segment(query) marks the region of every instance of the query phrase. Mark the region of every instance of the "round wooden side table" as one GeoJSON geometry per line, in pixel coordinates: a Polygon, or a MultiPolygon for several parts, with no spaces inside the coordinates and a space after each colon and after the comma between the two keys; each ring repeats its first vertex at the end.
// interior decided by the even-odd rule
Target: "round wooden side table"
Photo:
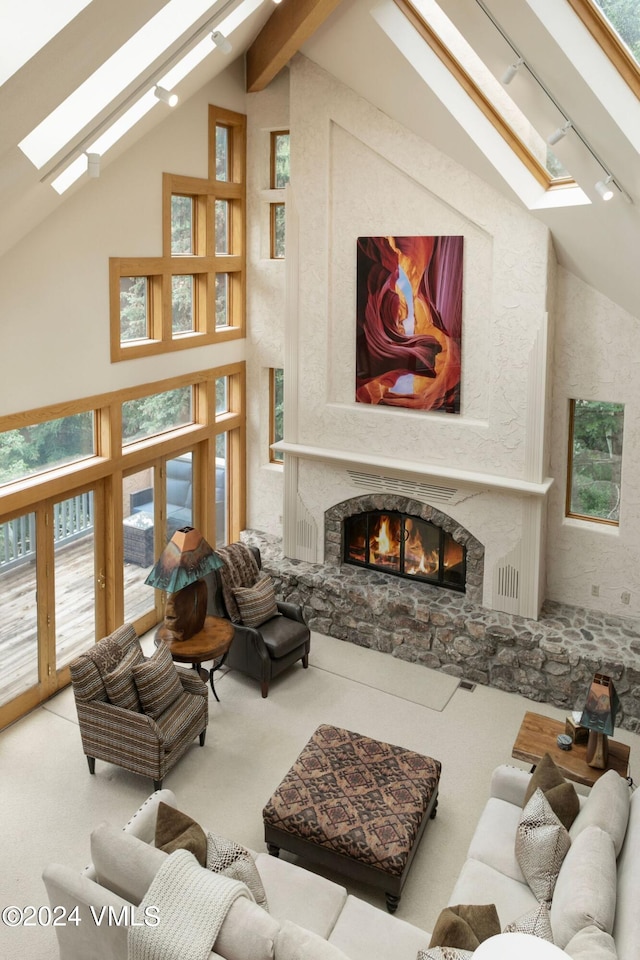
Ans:
{"type": "Polygon", "coordinates": [[[155,633],[155,644],[165,642],[174,661],[182,663],[189,663],[198,670],[204,682],[209,681],[215,699],[220,702],[214,686],[214,674],[224,663],[234,635],[234,627],[230,621],[220,617],[207,616],[203,628],[189,639],[182,641],[168,638],[166,628],[162,624],[155,633]],[[212,667],[208,670],[200,667],[202,662],[214,661],[212,667]]]}

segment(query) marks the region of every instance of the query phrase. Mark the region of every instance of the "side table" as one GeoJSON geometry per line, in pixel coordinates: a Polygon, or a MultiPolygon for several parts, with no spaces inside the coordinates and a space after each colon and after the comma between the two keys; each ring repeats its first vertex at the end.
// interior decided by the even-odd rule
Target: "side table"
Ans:
{"type": "Polygon", "coordinates": [[[215,699],[220,702],[214,686],[214,674],[224,663],[234,635],[234,627],[230,621],[220,617],[207,616],[203,628],[189,639],[182,641],[168,638],[166,628],[161,624],[154,637],[156,646],[163,641],[167,645],[174,661],[182,663],[190,663],[195,669],[199,669],[200,675],[204,682],[209,681],[215,699]],[[200,663],[214,661],[209,671],[201,667],[200,663]]]}
{"type": "Polygon", "coordinates": [[[573,744],[572,749],[568,751],[560,750],[556,741],[558,734],[566,732],[564,723],[533,712],[526,711],[519,731],[513,746],[512,757],[537,765],[545,753],[549,753],[557,766],[565,777],[590,787],[609,769],[614,769],[625,779],[628,775],[630,747],[609,737],[608,743],[609,753],[607,767],[603,769],[593,768],[586,763],[586,744],[573,744]]]}

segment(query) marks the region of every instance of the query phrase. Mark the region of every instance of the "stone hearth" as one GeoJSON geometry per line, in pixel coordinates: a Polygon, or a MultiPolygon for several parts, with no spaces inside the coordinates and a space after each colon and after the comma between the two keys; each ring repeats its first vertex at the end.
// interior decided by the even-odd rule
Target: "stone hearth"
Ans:
{"type": "Polygon", "coordinates": [[[260,548],[265,571],[273,577],[278,598],[302,604],[307,623],[313,631],[371,648],[458,677],[571,710],[582,708],[593,673],[600,670],[613,678],[622,705],[616,726],[640,733],[640,623],[634,619],[618,618],[547,601],[537,621],[484,608],[468,596],[423,583],[415,583],[378,572],[336,563],[315,564],[283,558],[281,541],[256,531],[245,531],[241,539],[260,548]]]}

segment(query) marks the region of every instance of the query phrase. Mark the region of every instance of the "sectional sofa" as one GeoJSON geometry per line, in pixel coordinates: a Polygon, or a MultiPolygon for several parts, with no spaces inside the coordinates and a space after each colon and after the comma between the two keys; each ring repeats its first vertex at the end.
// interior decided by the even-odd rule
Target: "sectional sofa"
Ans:
{"type": "MultiPolygon", "coordinates": [[[[299,960],[413,960],[429,946],[431,934],[348,893],[345,888],[286,860],[259,853],[252,855],[268,901],[269,912],[246,898],[235,902],[227,914],[208,960],[299,960]]],[[[607,773],[588,797],[580,797],[581,809],[570,830],[572,843],[559,872],[549,915],[556,944],[576,960],[640,960],[640,799],[617,774],[607,773]]],[[[42,874],[51,903],[81,910],[82,923],[56,928],[61,960],[127,960],[127,926],[97,926],[93,919],[103,906],[125,915],[141,901],[168,855],[153,846],[159,802],[176,807],[176,798],[168,789],[153,793],[122,830],[105,824],[98,826],[91,837],[92,864],[81,875],[63,865],[50,864],[42,874]]],[[[478,823],[466,858],[448,904],[495,904],[503,928],[539,906],[524,877],[514,853],[515,839],[531,774],[505,764],[493,772],[489,798],[478,823]]]]}

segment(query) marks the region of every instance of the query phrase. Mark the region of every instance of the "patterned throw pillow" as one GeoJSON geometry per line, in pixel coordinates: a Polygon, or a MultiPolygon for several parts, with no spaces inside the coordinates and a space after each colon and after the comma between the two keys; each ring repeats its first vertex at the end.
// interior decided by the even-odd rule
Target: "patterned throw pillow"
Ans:
{"type": "Polygon", "coordinates": [[[540,903],[550,904],[560,868],[571,844],[568,832],[553,811],[542,790],[538,788],[524,808],[516,833],[515,854],[526,881],[540,903]]]}
{"type": "Polygon", "coordinates": [[[550,920],[549,909],[545,904],[541,903],[536,907],[505,926],[503,933],[522,933],[539,937],[553,943],[553,935],[550,920]]]}
{"type": "Polygon", "coordinates": [[[161,643],[152,657],[132,667],[132,672],[135,684],[144,713],[156,720],[182,694],[183,688],[178,674],[170,653],[165,644],[161,643]]]}
{"type": "Polygon", "coordinates": [[[264,888],[254,860],[248,851],[237,843],[209,832],[207,836],[207,858],[206,865],[209,870],[240,881],[246,884],[258,905],[268,911],[268,906],[264,888]]]}
{"type": "Polygon", "coordinates": [[[243,624],[247,626],[256,627],[260,625],[278,614],[272,578],[263,574],[252,587],[234,588],[233,593],[238,606],[243,624]]]}
{"type": "Polygon", "coordinates": [[[425,950],[419,950],[417,956],[416,960],[467,960],[473,956],[473,952],[456,948],[436,946],[425,950]]]}
{"type": "Polygon", "coordinates": [[[103,680],[110,703],[139,713],[141,709],[140,701],[132,672],[133,666],[143,662],[144,656],[141,649],[133,647],[113,670],[103,676],[103,680]]]}
{"type": "Polygon", "coordinates": [[[553,811],[564,826],[568,830],[580,811],[580,803],[577,793],[573,784],[565,780],[550,754],[546,753],[536,767],[526,791],[523,806],[526,806],[536,789],[541,789],[553,811]]]}

